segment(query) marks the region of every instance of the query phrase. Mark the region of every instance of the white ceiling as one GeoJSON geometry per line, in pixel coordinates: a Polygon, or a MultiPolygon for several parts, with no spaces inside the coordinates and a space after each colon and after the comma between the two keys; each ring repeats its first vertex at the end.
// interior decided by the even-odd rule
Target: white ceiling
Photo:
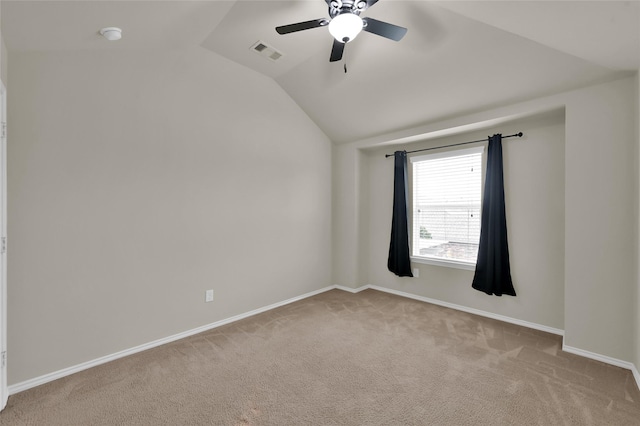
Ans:
{"type": "Polygon", "coordinates": [[[640,66],[640,1],[427,1],[381,0],[362,15],[407,27],[409,31],[403,40],[395,42],[365,32],[347,45],[343,62],[328,62],[332,39],[325,27],[279,36],[274,27],[327,16],[327,4],[322,0],[276,1],[267,0],[207,1],[92,1],[2,1],[1,11],[3,36],[10,51],[84,50],[91,49],[175,49],[200,46],[274,79],[324,131],[335,142],[348,142],[427,123],[431,121],[502,105],[611,79],[637,70],[640,66]],[[273,62],[254,53],[250,48],[257,41],[264,42],[285,53],[280,60],[273,62]],[[115,43],[106,42],[97,32],[104,26],[123,27],[123,39],[115,43]]]}

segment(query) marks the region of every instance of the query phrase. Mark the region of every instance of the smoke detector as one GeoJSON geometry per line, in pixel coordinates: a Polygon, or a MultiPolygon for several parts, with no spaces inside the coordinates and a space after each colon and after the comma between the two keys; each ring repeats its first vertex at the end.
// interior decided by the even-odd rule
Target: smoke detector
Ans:
{"type": "Polygon", "coordinates": [[[105,27],[100,30],[100,34],[110,41],[116,41],[121,39],[122,37],[122,31],[120,28],[114,27],[105,27]]]}

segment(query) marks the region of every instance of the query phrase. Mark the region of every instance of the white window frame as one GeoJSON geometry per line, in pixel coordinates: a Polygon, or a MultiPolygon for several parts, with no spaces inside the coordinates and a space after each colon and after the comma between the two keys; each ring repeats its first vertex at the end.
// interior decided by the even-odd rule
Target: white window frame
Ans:
{"type": "Polygon", "coordinates": [[[410,189],[411,199],[411,218],[410,222],[411,232],[410,242],[411,252],[410,258],[412,262],[446,267],[474,271],[476,267],[476,262],[463,261],[463,260],[446,259],[424,256],[417,256],[413,254],[414,246],[414,211],[415,213],[414,205],[415,201],[413,163],[428,160],[480,153],[482,154],[481,165],[480,204],[480,208],[482,208],[483,192],[485,176],[484,173],[486,159],[484,153],[485,148],[484,145],[470,148],[449,150],[423,155],[414,156],[410,157],[411,169],[410,189]]]}

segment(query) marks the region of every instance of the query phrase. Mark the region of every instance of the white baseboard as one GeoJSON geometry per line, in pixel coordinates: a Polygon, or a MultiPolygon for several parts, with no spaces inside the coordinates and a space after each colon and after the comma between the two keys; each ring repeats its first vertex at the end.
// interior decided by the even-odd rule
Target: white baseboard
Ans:
{"type": "Polygon", "coordinates": [[[592,352],[567,345],[563,343],[562,350],[569,353],[602,362],[608,364],[631,370],[635,377],[637,371],[633,363],[621,360],[607,356],[592,352]]]}
{"type": "Polygon", "coordinates": [[[533,329],[542,331],[557,335],[564,336],[564,330],[522,320],[501,315],[477,309],[455,304],[439,300],[404,292],[374,285],[367,285],[356,290],[360,291],[368,288],[396,295],[433,304],[469,313],[510,323],[533,329]]]}
{"type": "MultiPolygon", "coordinates": [[[[367,285],[356,289],[346,288],[349,292],[356,293],[368,288],[438,305],[506,322],[562,336],[564,337],[564,330],[554,328],[526,321],[504,316],[442,301],[386,288],[373,285],[367,285]]],[[[565,345],[563,340],[562,350],[577,355],[603,362],[612,365],[627,369],[631,371],[638,387],[640,390],[640,374],[636,365],[632,363],[573,347],[565,345]]],[[[341,285],[335,287],[341,289],[341,285]]]]}
{"type": "Polygon", "coordinates": [[[260,308],[225,319],[157,340],[95,359],[31,379],[12,385],[8,386],[9,395],[15,394],[26,390],[105,363],[175,341],[215,328],[246,318],[325,292],[337,288],[337,286],[330,286],[324,288],[260,308]]]}
{"type": "MultiPolygon", "coordinates": [[[[373,285],[367,285],[355,288],[338,285],[333,285],[241,314],[196,328],[105,356],[28,380],[12,385],[8,387],[9,396],[52,381],[114,360],[181,339],[280,307],[330,290],[337,289],[355,294],[367,289],[372,289],[400,296],[486,317],[562,336],[564,335],[564,331],[550,327],[455,304],[373,285]]],[[[569,346],[564,345],[561,350],[631,370],[638,386],[640,389],[640,375],[636,366],[632,363],[616,359],[569,346]]]]}
{"type": "Polygon", "coordinates": [[[334,285],[334,288],[354,294],[367,289],[371,287],[369,285],[356,288],[353,288],[340,285],[334,285]]]}
{"type": "MultiPolygon", "coordinates": [[[[354,293],[367,289],[372,289],[404,297],[429,303],[498,320],[542,331],[557,335],[564,337],[564,330],[554,328],[539,324],[513,318],[464,306],[412,294],[374,285],[367,285],[355,289],[341,286],[335,286],[336,288],[354,293]]],[[[640,390],[640,374],[635,364],[603,355],[565,345],[563,340],[563,345],[562,350],[577,355],[596,360],[612,365],[627,369],[631,371],[638,387],[640,390]]]]}
{"type": "Polygon", "coordinates": [[[608,364],[620,367],[631,371],[635,380],[637,386],[640,390],[640,374],[635,364],[625,361],[607,356],[599,354],[567,345],[563,343],[562,350],[566,352],[598,361],[608,364]]]}

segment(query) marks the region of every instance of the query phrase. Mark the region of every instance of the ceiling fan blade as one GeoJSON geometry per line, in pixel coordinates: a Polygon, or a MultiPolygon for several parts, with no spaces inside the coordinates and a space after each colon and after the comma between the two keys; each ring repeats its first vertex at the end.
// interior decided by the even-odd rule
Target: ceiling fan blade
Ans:
{"type": "Polygon", "coordinates": [[[403,27],[398,26],[371,18],[362,18],[366,23],[363,30],[392,40],[399,41],[403,38],[407,31],[407,29],[403,27]]]}
{"type": "Polygon", "coordinates": [[[334,41],[332,49],[330,58],[330,62],[340,61],[342,58],[345,46],[346,43],[339,42],[339,41],[334,39],[334,41]]]}
{"type": "Polygon", "coordinates": [[[323,18],[318,19],[307,21],[276,27],[276,31],[280,34],[286,34],[300,31],[328,25],[328,20],[323,18]]]}

